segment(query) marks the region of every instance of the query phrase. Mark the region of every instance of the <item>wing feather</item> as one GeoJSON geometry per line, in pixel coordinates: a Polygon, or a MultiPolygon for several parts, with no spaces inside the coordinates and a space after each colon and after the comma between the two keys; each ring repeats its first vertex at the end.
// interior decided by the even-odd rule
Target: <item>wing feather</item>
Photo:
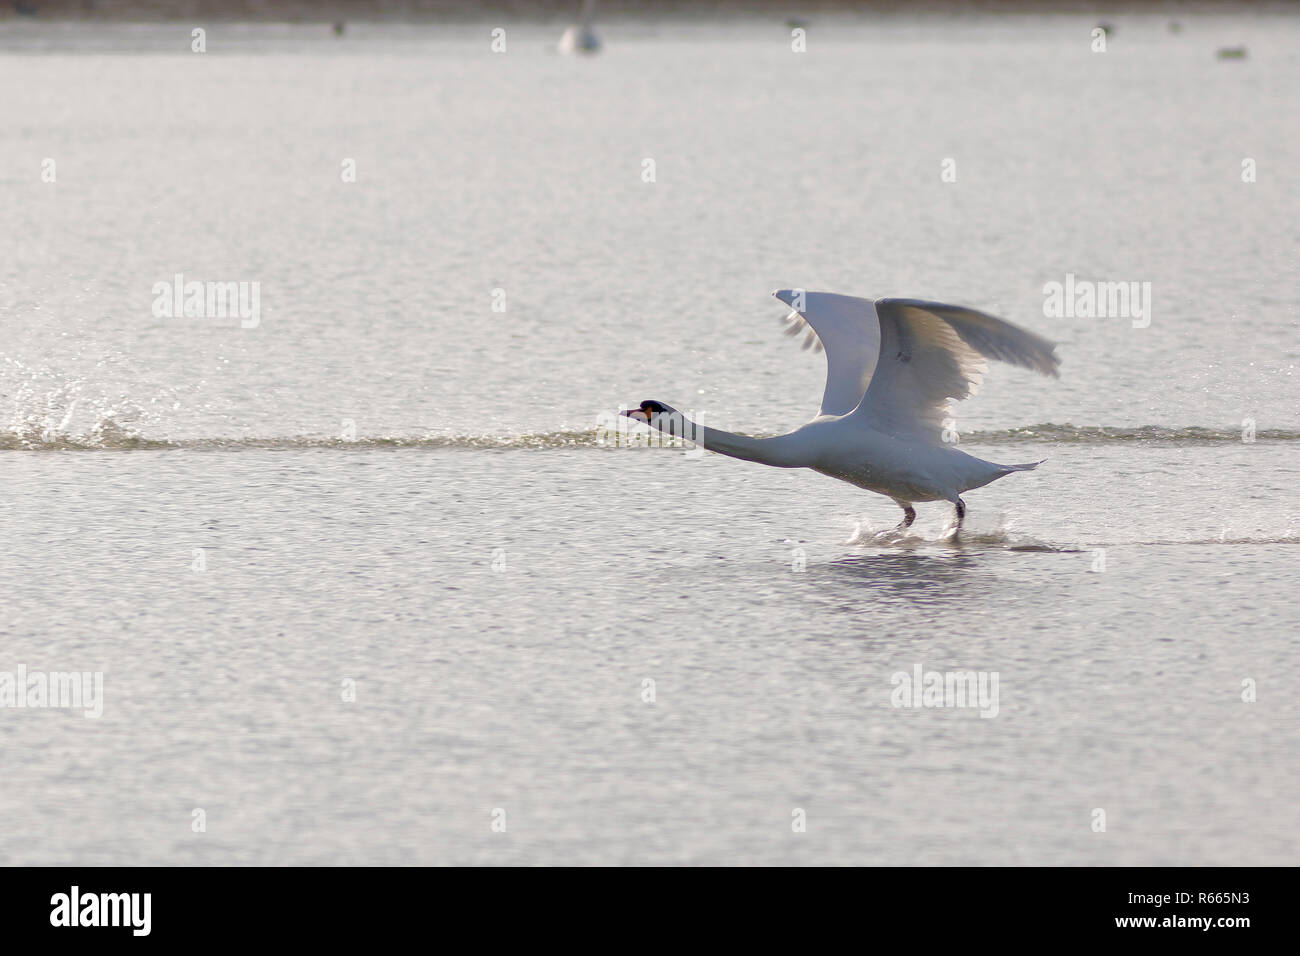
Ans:
{"type": "Polygon", "coordinates": [[[875,319],[873,303],[869,300],[825,293],[813,293],[800,290],[780,290],[772,294],[793,309],[786,317],[788,335],[796,336],[807,331],[803,347],[825,352],[827,361],[827,378],[820,411],[820,415],[846,415],[857,406],[866,390],[879,353],[879,329],[875,319]]]}
{"type": "Polygon", "coordinates": [[[881,350],[875,373],[855,413],[868,420],[873,428],[893,435],[935,438],[951,413],[951,403],[970,397],[979,389],[989,358],[1055,376],[1060,363],[1049,340],[990,315],[972,309],[915,299],[879,299],[875,306],[881,334],[881,350]]]}
{"type": "Polygon", "coordinates": [[[805,335],[803,347],[826,351],[827,377],[820,415],[861,415],[873,428],[893,435],[936,439],[951,411],[951,403],[975,394],[991,359],[1055,376],[1059,365],[1053,342],[996,317],[969,308],[916,299],[887,298],[876,301],[828,293],[782,290],[773,294],[793,309],[785,318],[788,336],[805,335]]]}

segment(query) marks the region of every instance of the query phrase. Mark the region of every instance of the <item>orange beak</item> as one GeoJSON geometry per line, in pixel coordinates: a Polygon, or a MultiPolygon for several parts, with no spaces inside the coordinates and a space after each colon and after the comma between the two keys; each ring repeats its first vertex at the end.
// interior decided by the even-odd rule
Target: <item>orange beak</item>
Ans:
{"type": "Polygon", "coordinates": [[[650,419],[648,413],[639,408],[622,411],[620,414],[627,417],[644,424],[648,424],[650,419]]]}

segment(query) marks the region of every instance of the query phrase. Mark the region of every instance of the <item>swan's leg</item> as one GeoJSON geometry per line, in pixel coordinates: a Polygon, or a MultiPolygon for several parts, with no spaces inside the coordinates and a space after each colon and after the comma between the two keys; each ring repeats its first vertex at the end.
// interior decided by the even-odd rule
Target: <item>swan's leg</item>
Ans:
{"type": "Polygon", "coordinates": [[[904,512],[904,517],[901,523],[895,528],[895,532],[901,532],[909,528],[915,520],[916,516],[915,510],[910,504],[899,502],[898,503],[904,512]]]}
{"type": "Polygon", "coordinates": [[[960,532],[964,519],[966,509],[964,503],[959,496],[955,500],[957,523],[955,533],[960,532]]]}

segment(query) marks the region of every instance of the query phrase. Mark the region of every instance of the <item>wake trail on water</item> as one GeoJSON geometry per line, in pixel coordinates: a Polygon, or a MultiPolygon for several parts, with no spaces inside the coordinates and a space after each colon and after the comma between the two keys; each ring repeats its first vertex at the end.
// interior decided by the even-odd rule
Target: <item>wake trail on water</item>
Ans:
{"type": "MultiPolygon", "coordinates": [[[[680,450],[691,447],[676,439],[639,429],[573,428],[530,434],[487,434],[383,435],[349,438],[319,434],[315,435],[214,437],[167,437],[151,435],[132,422],[139,415],[135,408],[113,405],[97,408],[91,424],[78,430],[69,427],[76,404],[75,397],[66,408],[54,403],[36,413],[15,414],[8,425],[0,427],[0,450],[18,451],[63,450],[196,450],[403,449],[522,450],[581,449],[680,450]]],[[[962,436],[960,445],[1066,444],[1086,445],[1124,443],[1140,446],[1189,446],[1243,443],[1241,430],[1194,426],[1175,428],[1160,426],[1083,426],[1047,423],[999,430],[969,432],[962,436]]],[[[1300,431],[1285,429],[1261,429],[1253,435],[1254,443],[1300,442],[1300,431]]]]}

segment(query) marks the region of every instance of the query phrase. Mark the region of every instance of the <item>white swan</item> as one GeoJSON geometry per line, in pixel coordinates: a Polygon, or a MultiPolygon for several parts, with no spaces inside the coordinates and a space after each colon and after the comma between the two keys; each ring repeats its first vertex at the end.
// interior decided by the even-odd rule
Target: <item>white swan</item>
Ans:
{"type": "Polygon", "coordinates": [[[966,511],[961,494],[1011,473],[1032,469],[1042,462],[1014,465],[995,464],[963,453],[942,438],[950,401],[969,397],[981,382],[987,359],[995,359],[1055,376],[1059,365],[1054,343],[995,317],[971,309],[920,300],[888,298],[874,301],[835,294],[780,290],[772,294],[791,307],[789,335],[809,329],[805,346],[825,348],[828,375],[819,415],[791,433],[769,438],[755,438],[700,426],[667,405],[651,400],[621,414],[728,456],[786,468],[805,467],[891,498],[904,510],[900,532],[915,520],[914,502],[946,500],[955,504],[959,532],[966,511]]]}
{"type": "Polygon", "coordinates": [[[594,0],[583,0],[578,24],[568,27],[559,41],[558,49],[561,54],[592,53],[599,51],[601,43],[591,24],[594,0]]]}

